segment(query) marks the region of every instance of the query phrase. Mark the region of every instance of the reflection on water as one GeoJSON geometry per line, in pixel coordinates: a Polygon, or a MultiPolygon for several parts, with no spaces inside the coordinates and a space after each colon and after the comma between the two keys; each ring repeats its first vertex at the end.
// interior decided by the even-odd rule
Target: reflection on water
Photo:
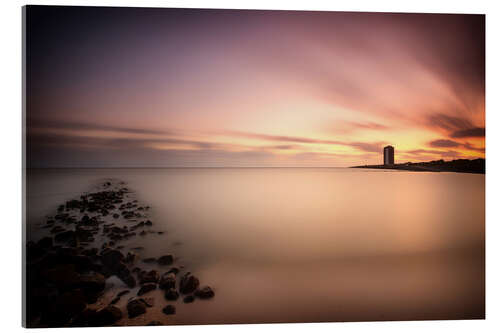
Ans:
{"type": "Polygon", "coordinates": [[[33,170],[28,173],[27,206],[28,238],[36,238],[35,224],[54,211],[58,204],[91,188],[98,180],[110,177],[122,179],[137,193],[139,200],[152,206],[153,220],[167,232],[167,243],[161,237],[146,244],[144,256],[155,256],[172,251],[204,281],[216,289],[216,297],[209,303],[178,304],[177,314],[171,319],[177,323],[218,323],[379,320],[484,318],[484,175],[445,173],[419,173],[352,169],[274,168],[244,169],[129,169],[33,170]]]}

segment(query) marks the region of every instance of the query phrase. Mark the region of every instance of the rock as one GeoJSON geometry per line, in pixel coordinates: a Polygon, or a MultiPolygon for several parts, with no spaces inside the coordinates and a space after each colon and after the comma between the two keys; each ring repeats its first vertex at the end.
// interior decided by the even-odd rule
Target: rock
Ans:
{"type": "Polygon", "coordinates": [[[182,294],[186,294],[191,293],[197,289],[199,285],[199,280],[189,272],[188,272],[181,278],[180,285],[180,289],[179,289],[182,294]]]}
{"type": "Polygon", "coordinates": [[[147,307],[153,307],[154,305],[154,297],[149,297],[145,298],[140,298],[139,300],[143,302],[147,307]]]}
{"type": "Polygon", "coordinates": [[[89,274],[81,275],[79,280],[78,286],[86,293],[98,293],[104,290],[105,286],[105,278],[102,274],[96,273],[91,273],[93,274],[89,274]]]}
{"type": "Polygon", "coordinates": [[[144,294],[156,289],[157,287],[155,283],[145,283],[145,284],[141,286],[141,287],[137,293],[138,296],[142,296],[144,294]]]}
{"type": "Polygon", "coordinates": [[[139,278],[140,284],[151,283],[157,283],[159,279],[159,274],[156,270],[152,270],[148,272],[146,272],[144,271],[139,274],[139,278]]]}
{"type": "Polygon", "coordinates": [[[163,325],[163,323],[159,321],[153,321],[149,322],[146,326],[159,326],[163,325]]]}
{"type": "Polygon", "coordinates": [[[146,305],[141,301],[137,299],[132,299],[127,305],[127,309],[129,318],[133,318],[138,316],[146,312],[146,305]]]}
{"type": "Polygon", "coordinates": [[[208,286],[206,286],[201,289],[196,290],[194,294],[195,294],[195,296],[201,299],[208,299],[214,297],[214,293],[212,289],[208,286]]]}
{"type": "Polygon", "coordinates": [[[171,288],[165,291],[165,299],[172,301],[178,300],[179,294],[175,289],[171,288]]]}
{"type": "Polygon", "coordinates": [[[111,325],[122,319],[123,315],[121,310],[115,306],[111,305],[110,305],[105,308],[97,312],[95,316],[95,322],[96,326],[106,326],[111,325]]]}
{"type": "Polygon", "coordinates": [[[195,298],[193,297],[195,296],[189,295],[185,297],[184,296],[183,302],[186,303],[190,303],[194,302],[195,298]]]}
{"type": "Polygon", "coordinates": [[[144,263],[152,263],[156,262],[156,258],[152,258],[153,257],[149,258],[146,258],[142,260],[144,263]]]}
{"type": "Polygon", "coordinates": [[[157,259],[158,264],[163,265],[171,265],[173,262],[173,256],[171,255],[164,255],[157,259]]]}
{"type": "Polygon", "coordinates": [[[171,288],[175,288],[176,280],[175,274],[171,273],[165,273],[167,274],[163,274],[159,282],[159,286],[161,290],[162,289],[166,290],[171,288]]]}
{"type": "Polygon", "coordinates": [[[106,249],[101,252],[101,262],[108,267],[112,269],[116,269],[124,258],[123,254],[120,251],[116,250],[106,249]]]}
{"type": "Polygon", "coordinates": [[[113,213],[113,218],[117,219],[117,217],[118,219],[120,215],[116,213],[114,215],[113,213]]]}
{"type": "Polygon", "coordinates": [[[68,231],[63,231],[56,234],[54,238],[55,242],[62,243],[67,243],[72,241],[76,238],[75,233],[75,232],[71,230],[66,230],[68,231]]]}
{"type": "Polygon", "coordinates": [[[149,220],[147,220],[144,224],[147,226],[151,226],[154,224],[149,220]]]}
{"type": "Polygon", "coordinates": [[[168,306],[165,306],[162,310],[163,313],[167,315],[171,315],[176,313],[176,309],[175,306],[171,305],[166,305],[168,306]]]}
{"type": "Polygon", "coordinates": [[[127,268],[126,270],[122,271],[123,272],[117,275],[129,288],[133,288],[135,287],[137,283],[135,279],[130,273],[127,268]]]}
{"type": "Polygon", "coordinates": [[[168,273],[172,273],[176,275],[180,270],[178,267],[173,267],[168,271],[166,272],[168,273]]]}

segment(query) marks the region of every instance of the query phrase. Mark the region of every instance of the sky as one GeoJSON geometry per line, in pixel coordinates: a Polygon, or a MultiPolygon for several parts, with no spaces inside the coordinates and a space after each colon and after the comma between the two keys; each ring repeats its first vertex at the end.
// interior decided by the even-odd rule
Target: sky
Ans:
{"type": "Polygon", "coordinates": [[[387,144],[394,146],[396,163],[485,157],[485,23],[483,15],[274,11],[28,6],[26,14],[26,154],[28,167],[290,167],[298,166],[337,167],[382,163],[382,149],[387,144]]]}

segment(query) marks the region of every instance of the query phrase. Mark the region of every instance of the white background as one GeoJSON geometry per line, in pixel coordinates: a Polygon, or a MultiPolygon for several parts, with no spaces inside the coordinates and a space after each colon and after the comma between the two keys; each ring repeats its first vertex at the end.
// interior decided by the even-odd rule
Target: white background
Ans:
{"type": "MultiPolygon", "coordinates": [[[[300,332],[304,331],[327,332],[334,330],[338,332],[411,332],[432,331],[441,332],[500,331],[500,309],[499,239],[500,235],[498,207],[500,203],[499,196],[499,164],[500,110],[499,95],[500,89],[499,75],[500,59],[500,18],[499,1],[417,0],[410,1],[368,0],[321,1],[317,0],[259,1],[221,1],[215,0],[177,1],[30,1],[4,0],[1,5],[0,16],[0,85],[1,108],[0,113],[1,156],[0,207],[1,280],[0,289],[0,326],[4,332],[21,331],[21,311],[22,307],[21,288],[21,204],[22,194],[21,183],[22,161],[21,138],[21,6],[28,4],[118,6],[221,8],[284,9],[309,10],[418,12],[441,13],[477,13],[486,14],[486,129],[487,168],[486,201],[487,218],[486,223],[487,251],[486,320],[458,321],[380,322],[346,323],[238,325],[113,328],[93,328],[92,331],[139,332],[145,330],[158,332],[164,330],[179,332],[222,332],[266,330],[285,332],[300,332]]],[[[91,329],[58,329],[58,332],[74,332],[91,329]]]]}

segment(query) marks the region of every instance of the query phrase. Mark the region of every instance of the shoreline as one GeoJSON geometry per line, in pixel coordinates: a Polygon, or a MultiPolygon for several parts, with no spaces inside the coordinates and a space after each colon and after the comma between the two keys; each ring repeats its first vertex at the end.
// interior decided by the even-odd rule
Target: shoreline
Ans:
{"type": "Polygon", "coordinates": [[[78,327],[148,325],[164,325],[172,321],[175,325],[176,302],[190,303],[213,298],[215,294],[211,287],[201,285],[199,279],[178,262],[178,258],[168,252],[158,257],[144,258],[140,254],[150,237],[167,237],[165,230],[153,230],[154,223],[148,219],[150,207],[139,203],[132,191],[125,187],[125,183],[118,180],[107,180],[94,191],[85,193],[60,205],[55,213],[37,227],[41,235],[37,241],[31,240],[27,242],[25,262],[26,272],[25,314],[23,325],[30,328],[55,327],[78,327]],[[136,240],[132,244],[126,240],[136,240]]]}
{"type": "Polygon", "coordinates": [[[404,171],[427,172],[451,172],[462,173],[485,174],[485,159],[476,159],[472,160],[460,159],[458,160],[447,161],[439,160],[427,162],[410,163],[412,162],[389,165],[375,165],[353,166],[349,168],[375,169],[384,170],[399,170],[404,171]]]}

